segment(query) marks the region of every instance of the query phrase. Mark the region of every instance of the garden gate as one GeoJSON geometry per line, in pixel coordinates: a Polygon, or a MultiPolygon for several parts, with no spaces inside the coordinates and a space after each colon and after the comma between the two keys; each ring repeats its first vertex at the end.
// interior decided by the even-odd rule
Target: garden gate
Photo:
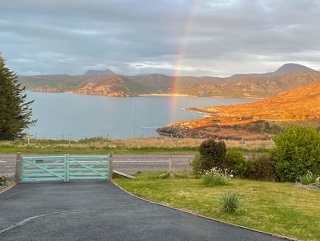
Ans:
{"type": "Polygon", "coordinates": [[[112,173],[111,166],[111,160],[110,155],[63,155],[59,156],[37,156],[29,157],[21,156],[20,163],[20,183],[28,182],[51,181],[56,181],[60,180],[66,182],[71,180],[96,179],[100,179],[111,180],[112,173]]]}

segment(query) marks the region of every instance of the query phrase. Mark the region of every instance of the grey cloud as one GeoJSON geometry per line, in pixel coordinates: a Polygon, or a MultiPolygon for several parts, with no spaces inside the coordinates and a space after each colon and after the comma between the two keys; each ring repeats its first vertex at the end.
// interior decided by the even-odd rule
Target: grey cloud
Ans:
{"type": "Polygon", "coordinates": [[[89,2],[84,0],[52,1],[26,0],[3,0],[0,12],[0,50],[9,64],[18,74],[33,73],[59,73],[80,74],[90,67],[104,68],[108,67],[121,74],[135,74],[153,72],[168,74],[176,73],[175,69],[181,69],[180,74],[209,75],[229,75],[240,72],[266,72],[287,62],[297,62],[318,69],[320,65],[318,55],[320,48],[318,41],[320,37],[320,2],[315,0],[224,0],[219,1],[165,0],[161,1],[139,0],[93,0],[89,2]],[[182,66],[177,66],[178,59],[182,59],[182,66]]]}

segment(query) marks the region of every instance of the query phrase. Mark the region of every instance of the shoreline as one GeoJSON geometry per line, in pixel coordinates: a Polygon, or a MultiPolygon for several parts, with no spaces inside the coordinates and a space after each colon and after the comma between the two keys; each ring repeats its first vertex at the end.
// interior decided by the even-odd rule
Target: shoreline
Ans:
{"type": "Polygon", "coordinates": [[[195,98],[199,96],[188,95],[186,94],[179,94],[175,93],[171,94],[172,93],[167,93],[159,94],[155,93],[153,94],[142,94],[137,96],[142,97],[153,97],[151,96],[159,97],[163,97],[161,96],[168,97],[195,97],[195,98]]]}
{"type": "Polygon", "coordinates": [[[86,95],[101,96],[121,98],[136,97],[181,97],[200,98],[208,98],[235,99],[255,99],[258,101],[265,99],[266,98],[252,97],[240,97],[220,96],[200,96],[184,94],[174,93],[157,93],[147,94],[143,94],[128,96],[113,96],[101,94],[90,94],[80,93],[68,90],[69,91],[45,91],[33,89],[26,89],[26,91],[41,93],[55,94],[60,93],[75,94],[86,95]]]}
{"type": "Polygon", "coordinates": [[[205,112],[202,112],[198,110],[193,110],[190,108],[180,108],[183,110],[189,112],[191,112],[199,114],[203,116],[203,118],[209,116],[207,117],[211,117],[211,115],[205,112]]]}

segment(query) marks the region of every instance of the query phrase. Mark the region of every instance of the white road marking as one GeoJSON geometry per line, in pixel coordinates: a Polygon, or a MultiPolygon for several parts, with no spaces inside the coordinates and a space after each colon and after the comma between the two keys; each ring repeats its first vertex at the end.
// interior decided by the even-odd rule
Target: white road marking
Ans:
{"type": "Polygon", "coordinates": [[[4,229],[0,230],[0,234],[11,230],[17,227],[25,225],[26,223],[35,219],[37,219],[43,217],[47,217],[45,216],[60,214],[65,213],[69,213],[83,211],[83,209],[78,209],[76,210],[64,211],[49,213],[39,215],[27,218],[21,221],[14,225],[12,225],[4,229]]]}

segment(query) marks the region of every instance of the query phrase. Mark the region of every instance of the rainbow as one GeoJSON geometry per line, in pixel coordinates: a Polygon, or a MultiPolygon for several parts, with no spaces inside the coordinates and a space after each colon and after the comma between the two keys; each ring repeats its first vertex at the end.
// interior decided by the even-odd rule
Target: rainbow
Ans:
{"type": "Polygon", "coordinates": [[[186,51],[188,43],[189,38],[193,27],[195,14],[198,8],[198,4],[196,3],[200,0],[194,0],[192,10],[189,16],[187,23],[185,27],[184,33],[182,36],[181,42],[179,47],[177,56],[174,67],[173,82],[171,88],[171,94],[176,94],[177,92],[179,78],[181,69],[183,68],[183,65],[184,55],[186,51]]]}
{"type": "Polygon", "coordinates": [[[175,94],[176,95],[178,93],[179,83],[179,77],[183,68],[183,65],[184,55],[186,51],[191,32],[193,27],[195,15],[197,11],[199,6],[198,2],[200,1],[198,0],[194,0],[192,4],[191,11],[189,15],[187,23],[185,26],[184,33],[183,33],[180,45],[178,49],[177,57],[175,61],[173,77],[172,78],[172,82],[170,90],[170,95],[171,101],[170,99],[171,120],[172,122],[175,116],[176,98],[175,94]]]}

